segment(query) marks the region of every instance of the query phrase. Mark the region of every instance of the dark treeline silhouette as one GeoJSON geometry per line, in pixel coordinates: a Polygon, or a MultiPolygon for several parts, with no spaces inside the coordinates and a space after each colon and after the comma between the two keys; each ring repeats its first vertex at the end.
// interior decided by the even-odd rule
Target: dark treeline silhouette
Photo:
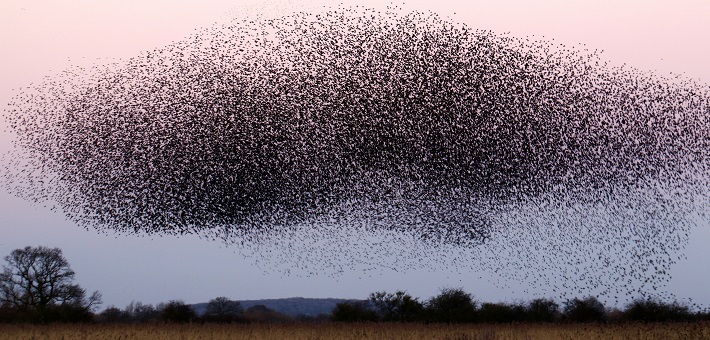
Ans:
{"type": "Polygon", "coordinates": [[[393,293],[381,292],[371,293],[368,300],[355,300],[337,304],[330,319],[337,322],[364,322],[368,321],[387,322],[456,323],[505,323],[578,322],[685,322],[710,320],[710,312],[691,312],[690,308],[676,302],[668,303],[651,298],[639,298],[627,304],[624,310],[607,308],[595,297],[575,298],[567,300],[561,305],[551,299],[538,298],[524,303],[480,303],[470,294],[461,289],[445,288],[437,295],[426,301],[420,301],[403,291],[393,293]]]}
{"type": "Polygon", "coordinates": [[[199,316],[196,312],[194,306],[185,303],[181,300],[172,300],[167,303],[161,303],[155,306],[138,302],[132,302],[123,310],[113,306],[107,308],[95,317],[95,321],[101,323],[185,323],[189,322],[206,323],[274,323],[326,321],[330,316],[293,316],[278,312],[263,305],[257,305],[244,309],[239,302],[225,297],[218,297],[209,301],[206,311],[199,316]]]}
{"type": "Polygon", "coordinates": [[[623,310],[605,307],[596,297],[572,298],[560,304],[551,299],[539,298],[525,302],[503,303],[479,302],[470,294],[459,288],[445,288],[437,295],[423,302],[403,291],[371,293],[366,300],[354,300],[338,303],[330,315],[306,316],[294,316],[279,312],[262,305],[256,305],[243,310],[239,302],[222,297],[212,299],[203,315],[197,315],[190,305],[178,300],[155,306],[132,302],[123,310],[111,306],[95,316],[95,321],[110,323],[177,322],[258,323],[323,322],[404,322],[427,323],[578,323],[601,322],[685,322],[710,320],[710,312],[691,312],[689,308],[676,302],[668,303],[653,299],[637,299],[627,304],[623,310]]]}
{"type": "Polygon", "coordinates": [[[86,291],[73,281],[75,275],[59,248],[35,247],[14,250],[6,259],[7,263],[0,274],[0,322],[9,323],[90,322],[111,323],[185,323],[189,322],[234,323],[337,322],[403,322],[436,323],[597,322],[673,322],[710,321],[710,312],[691,312],[689,307],[676,302],[668,303],[650,298],[639,298],[627,304],[623,310],[606,308],[595,296],[565,300],[561,305],[551,299],[538,298],[528,302],[506,303],[479,302],[469,293],[459,288],[444,288],[437,294],[424,302],[403,291],[392,293],[381,291],[371,293],[366,300],[353,300],[337,303],[329,314],[311,315],[296,315],[284,313],[260,304],[252,305],[245,309],[239,302],[225,297],[214,298],[206,304],[190,305],[181,300],[173,300],[155,305],[132,302],[123,309],[112,306],[95,315],[96,308],[101,302],[101,294],[97,291],[87,297],[86,291]]]}
{"type": "MultiPolygon", "coordinates": [[[[331,313],[316,316],[290,315],[271,309],[264,305],[257,305],[244,309],[238,301],[220,297],[211,300],[203,314],[196,313],[195,307],[180,300],[173,300],[155,305],[132,302],[123,309],[113,306],[108,307],[98,314],[87,313],[82,319],[70,318],[57,314],[53,316],[53,322],[141,323],[284,323],[307,322],[388,322],[419,323],[552,323],[627,322],[677,322],[710,321],[710,312],[692,312],[688,307],[675,302],[668,303],[653,299],[638,299],[627,304],[623,310],[605,307],[595,296],[569,299],[560,304],[551,299],[539,298],[525,302],[507,303],[479,302],[470,294],[461,289],[447,288],[424,302],[403,291],[393,293],[381,292],[372,293],[366,300],[354,300],[338,303],[331,313]]],[[[14,315],[16,311],[3,307],[0,311],[0,322],[37,322],[22,314],[14,315]]]]}

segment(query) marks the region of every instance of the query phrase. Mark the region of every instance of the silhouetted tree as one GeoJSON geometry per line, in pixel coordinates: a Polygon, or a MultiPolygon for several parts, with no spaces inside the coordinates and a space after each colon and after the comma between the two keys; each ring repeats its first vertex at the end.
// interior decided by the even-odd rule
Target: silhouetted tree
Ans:
{"type": "Polygon", "coordinates": [[[225,297],[217,297],[217,298],[210,300],[208,304],[207,309],[203,317],[204,321],[217,322],[232,322],[239,321],[242,315],[242,308],[240,303],[229,299],[225,297]]]}
{"type": "Polygon", "coordinates": [[[379,313],[382,320],[387,321],[395,321],[410,322],[419,320],[423,317],[424,311],[424,305],[415,298],[403,291],[398,291],[394,293],[378,292],[370,294],[369,300],[379,313]]]}
{"type": "Polygon", "coordinates": [[[332,320],[339,322],[372,322],[377,321],[378,317],[376,311],[371,308],[368,301],[348,301],[346,302],[338,303],[333,310],[332,315],[332,320]]]}
{"type": "Polygon", "coordinates": [[[459,323],[472,322],[476,320],[476,304],[471,295],[460,289],[444,288],[439,295],[430,299],[427,305],[428,310],[430,314],[430,320],[434,322],[455,323],[459,323]]]}
{"type": "Polygon", "coordinates": [[[119,323],[130,322],[131,318],[130,314],[126,311],[118,308],[114,306],[110,306],[103,311],[99,315],[99,321],[109,323],[119,323]]]}
{"type": "Polygon", "coordinates": [[[29,317],[28,321],[48,322],[53,321],[87,321],[91,319],[93,309],[101,303],[101,294],[97,291],[87,298],[85,290],[78,285],[73,283],[75,274],[59,248],[35,247],[28,247],[17,249],[4,259],[9,263],[3,267],[3,271],[0,275],[0,304],[15,311],[20,315],[24,315],[29,317]]]}
{"type": "Polygon", "coordinates": [[[566,320],[576,322],[599,322],[605,320],[605,306],[595,297],[590,296],[584,299],[580,299],[576,298],[568,300],[564,303],[564,316],[566,320]]]}
{"type": "Polygon", "coordinates": [[[491,303],[483,303],[478,311],[478,320],[487,323],[509,323],[523,321],[526,315],[526,308],[519,304],[491,303]]]}
{"type": "Polygon", "coordinates": [[[195,319],[196,315],[193,309],[187,304],[180,300],[172,300],[160,308],[160,317],[163,321],[180,323],[184,323],[189,322],[195,319]]]}
{"type": "Polygon", "coordinates": [[[129,314],[131,322],[142,323],[156,320],[160,317],[160,312],[154,306],[150,304],[145,304],[138,302],[133,301],[126,307],[125,312],[129,314]]]}
{"type": "Polygon", "coordinates": [[[553,322],[558,319],[560,313],[559,309],[559,305],[553,300],[549,299],[545,299],[539,298],[540,299],[535,299],[529,302],[526,309],[527,315],[527,321],[534,322],[553,322]]]}
{"type": "Polygon", "coordinates": [[[666,303],[653,299],[636,299],[627,305],[624,314],[627,320],[647,322],[659,322],[682,321],[689,321],[693,316],[690,312],[688,307],[680,305],[676,302],[672,303],[666,303]]]}

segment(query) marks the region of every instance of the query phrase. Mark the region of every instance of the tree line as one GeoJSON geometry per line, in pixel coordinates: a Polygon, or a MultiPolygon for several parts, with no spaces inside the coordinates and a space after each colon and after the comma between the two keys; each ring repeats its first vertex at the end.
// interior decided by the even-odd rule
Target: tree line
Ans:
{"type": "Polygon", "coordinates": [[[623,310],[605,307],[596,297],[574,298],[564,301],[561,305],[551,299],[538,298],[527,302],[509,303],[478,302],[470,294],[459,288],[445,288],[437,295],[423,302],[403,291],[392,293],[382,291],[371,293],[367,299],[338,303],[330,314],[323,314],[315,317],[286,315],[270,309],[263,305],[256,305],[244,310],[239,302],[222,297],[210,300],[204,313],[199,315],[187,304],[179,300],[175,300],[155,306],[132,302],[123,310],[116,307],[107,308],[92,319],[96,322],[121,323],[170,322],[269,323],[306,322],[381,322],[426,323],[576,323],[603,322],[677,322],[710,321],[710,312],[691,312],[689,308],[678,303],[668,303],[652,299],[638,299],[630,302],[623,310]]]}
{"type": "Polygon", "coordinates": [[[671,322],[710,321],[710,312],[692,312],[689,307],[676,302],[668,303],[655,299],[647,298],[637,299],[627,304],[624,309],[608,308],[594,296],[568,299],[560,305],[552,299],[538,298],[527,302],[505,303],[477,302],[470,294],[459,288],[443,288],[439,294],[423,302],[403,291],[393,293],[381,292],[370,293],[368,300],[353,301],[337,304],[331,316],[332,321],[351,322],[408,322],[431,323],[520,323],[524,322],[537,323],[570,322],[584,323],[591,322],[671,322]]]}
{"type": "Polygon", "coordinates": [[[691,312],[689,307],[676,302],[668,303],[653,299],[637,299],[627,304],[623,310],[606,308],[596,297],[575,298],[566,300],[560,305],[554,300],[541,298],[519,303],[493,303],[476,301],[471,294],[459,288],[444,288],[435,296],[425,301],[421,301],[404,291],[388,292],[373,292],[365,300],[354,300],[338,303],[330,314],[315,316],[292,316],[277,312],[261,304],[244,309],[239,302],[225,297],[218,297],[210,300],[204,313],[198,316],[193,307],[180,300],[173,300],[155,306],[134,301],[123,309],[111,306],[98,313],[97,308],[101,303],[101,294],[97,291],[90,294],[73,281],[75,275],[59,248],[28,247],[15,250],[5,258],[7,263],[0,274],[0,322],[10,323],[89,322],[120,323],[173,322],[207,322],[230,323],[266,322],[379,322],[455,323],[576,322],[669,322],[710,321],[710,312],[691,312]]]}

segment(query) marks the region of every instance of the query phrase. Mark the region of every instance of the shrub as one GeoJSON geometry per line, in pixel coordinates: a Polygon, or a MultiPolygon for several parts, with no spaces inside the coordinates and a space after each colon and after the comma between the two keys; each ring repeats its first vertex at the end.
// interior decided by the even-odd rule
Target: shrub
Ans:
{"type": "Polygon", "coordinates": [[[526,315],[527,313],[526,321],[533,322],[552,322],[556,321],[559,317],[559,306],[554,300],[548,299],[535,299],[530,301],[526,309],[526,315]]]}
{"type": "Polygon", "coordinates": [[[688,307],[682,306],[676,302],[670,303],[666,303],[653,299],[636,299],[627,305],[624,314],[626,319],[631,321],[654,322],[685,321],[692,319],[693,316],[690,312],[688,307]]]}
{"type": "Polygon", "coordinates": [[[424,307],[422,303],[405,292],[401,291],[394,293],[378,292],[370,294],[369,300],[371,303],[377,310],[380,317],[383,321],[390,321],[411,322],[423,319],[424,311],[424,307]]]}
{"type": "Polygon", "coordinates": [[[517,304],[493,303],[483,303],[478,311],[478,318],[481,322],[490,323],[509,323],[522,321],[525,317],[526,311],[524,306],[517,304]]]}
{"type": "Polygon", "coordinates": [[[596,298],[591,296],[584,299],[580,299],[576,298],[566,301],[564,305],[564,316],[566,320],[574,322],[598,322],[605,321],[605,306],[596,298]]]}
{"type": "Polygon", "coordinates": [[[160,311],[155,308],[150,304],[145,304],[138,302],[132,301],[126,308],[125,310],[128,314],[132,322],[141,323],[155,321],[159,319],[161,311],[160,311]]]}
{"type": "Polygon", "coordinates": [[[376,311],[371,308],[368,301],[357,301],[353,300],[336,304],[336,306],[333,310],[331,317],[333,321],[342,322],[373,322],[379,320],[376,311]]]}
{"type": "Polygon", "coordinates": [[[130,313],[124,310],[122,310],[114,306],[110,306],[100,313],[99,317],[99,321],[109,323],[121,323],[130,321],[131,317],[130,313]]]}
{"type": "Polygon", "coordinates": [[[196,315],[194,311],[191,307],[180,300],[172,300],[160,308],[160,318],[164,321],[168,322],[183,323],[189,322],[196,318],[196,315]]]}
{"type": "Polygon", "coordinates": [[[451,323],[461,323],[472,322],[476,320],[476,304],[471,295],[460,289],[444,288],[439,295],[430,299],[427,305],[430,317],[430,321],[434,322],[451,323]]]}

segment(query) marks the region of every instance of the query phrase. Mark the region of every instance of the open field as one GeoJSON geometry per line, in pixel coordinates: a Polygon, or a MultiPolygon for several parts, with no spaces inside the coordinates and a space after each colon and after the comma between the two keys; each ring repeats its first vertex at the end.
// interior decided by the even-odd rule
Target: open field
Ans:
{"type": "Polygon", "coordinates": [[[60,324],[54,325],[0,325],[0,339],[250,339],[458,339],[630,339],[710,339],[710,323],[622,324],[534,324],[488,325],[483,324],[455,325],[395,324],[380,323],[382,324],[275,324],[224,325],[210,324],[171,324],[115,325],[97,324],[75,325],[60,324]]]}

